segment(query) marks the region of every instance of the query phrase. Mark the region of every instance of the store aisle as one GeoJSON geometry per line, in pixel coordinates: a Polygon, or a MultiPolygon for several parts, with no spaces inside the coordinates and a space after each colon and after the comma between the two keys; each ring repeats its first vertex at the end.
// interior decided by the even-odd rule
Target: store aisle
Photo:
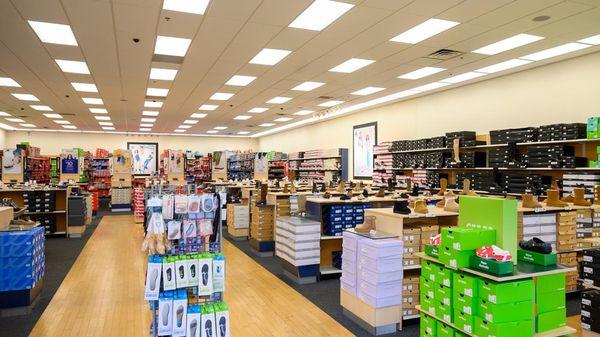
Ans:
{"type": "MultiPolygon", "coordinates": [[[[144,234],[139,224],[135,224],[132,216],[111,216],[104,217],[30,335],[34,337],[75,336],[147,336],[150,317],[143,294],[146,255],[139,249],[144,234]]],[[[225,299],[230,309],[232,336],[351,336],[353,335],[324,312],[228,242],[224,242],[224,250],[228,265],[225,299]]]]}

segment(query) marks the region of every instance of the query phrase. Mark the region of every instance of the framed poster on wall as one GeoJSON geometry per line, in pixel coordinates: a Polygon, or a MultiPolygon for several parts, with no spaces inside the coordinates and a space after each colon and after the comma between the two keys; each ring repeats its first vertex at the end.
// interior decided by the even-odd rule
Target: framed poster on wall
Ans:
{"type": "Polygon", "coordinates": [[[2,163],[2,174],[12,174],[23,175],[23,149],[17,148],[6,148],[3,150],[2,163]]]}
{"type": "Polygon", "coordinates": [[[131,153],[132,157],[133,171],[133,175],[150,175],[154,174],[157,170],[158,164],[158,143],[127,142],[127,148],[131,153]]]}
{"type": "Polygon", "coordinates": [[[377,122],[367,123],[368,124],[357,125],[353,127],[353,175],[354,179],[372,179],[374,164],[373,148],[377,143],[377,122]]]}
{"type": "Polygon", "coordinates": [[[78,151],[75,149],[63,149],[61,152],[61,174],[79,174],[79,168],[80,168],[79,164],[78,151]]]}

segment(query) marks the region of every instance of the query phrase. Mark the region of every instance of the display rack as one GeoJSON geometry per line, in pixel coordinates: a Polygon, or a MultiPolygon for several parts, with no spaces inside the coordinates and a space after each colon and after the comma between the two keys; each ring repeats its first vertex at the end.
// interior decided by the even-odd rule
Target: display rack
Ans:
{"type": "Polygon", "coordinates": [[[91,161],[91,165],[89,185],[96,187],[98,194],[98,198],[103,198],[110,197],[111,182],[110,157],[102,157],[100,158],[93,158],[91,161]]]}
{"type": "Polygon", "coordinates": [[[50,175],[51,165],[49,157],[41,156],[26,156],[25,180],[30,181],[34,180],[39,184],[44,184],[50,182],[50,175]]]}
{"type": "Polygon", "coordinates": [[[319,182],[325,182],[343,180],[348,180],[349,165],[348,156],[348,149],[344,148],[339,148],[335,149],[328,149],[310,150],[288,154],[288,169],[293,179],[302,179],[311,180],[319,182]]]}
{"type": "Polygon", "coordinates": [[[254,179],[254,153],[240,153],[231,155],[227,160],[227,179],[234,180],[254,179]]]}

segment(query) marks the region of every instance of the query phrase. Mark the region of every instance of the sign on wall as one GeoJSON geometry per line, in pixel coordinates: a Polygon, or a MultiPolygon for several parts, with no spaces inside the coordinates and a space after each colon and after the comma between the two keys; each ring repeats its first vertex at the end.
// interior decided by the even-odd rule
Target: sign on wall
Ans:
{"type": "Polygon", "coordinates": [[[158,143],[150,143],[128,142],[127,145],[128,149],[131,153],[132,157],[132,162],[133,166],[132,171],[133,175],[151,175],[155,173],[157,169],[158,161],[158,143]]]}
{"type": "Polygon", "coordinates": [[[373,122],[367,124],[357,125],[353,127],[353,173],[354,179],[372,179],[373,174],[374,162],[373,149],[377,142],[377,122],[373,122]]]}

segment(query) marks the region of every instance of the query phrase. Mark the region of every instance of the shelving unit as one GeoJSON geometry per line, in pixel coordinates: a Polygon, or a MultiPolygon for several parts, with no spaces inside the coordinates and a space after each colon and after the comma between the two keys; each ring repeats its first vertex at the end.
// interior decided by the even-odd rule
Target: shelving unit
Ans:
{"type": "Polygon", "coordinates": [[[51,165],[49,157],[41,156],[26,156],[25,176],[25,180],[28,181],[35,180],[39,184],[44,184],[50,182],[50,175],[51,165]]]}
{"type": "Polygon", "coordinates": [[[241,153],[239,154],[235,154],[231,156],[227,159],[227,175],[228,179],[238,180],[249,179],[253,179],[254,175],[254,153],[241,153]]]}
{"type": "Polygon", "coordinates": [[[335,149],[331,149],[311,150],[288,154],[288,169],[290,173],[290,177],[296,179],[302,178],[311,179],[319,182],[338,181],[339,179],[348,180],[348,149],[344,148],[339,148],[335,149]]]}
{"type": "Polygon", "coordinates": [[[211,158],[210,154],[202,156],[197,156],[194,158],[186,158],[186,179],[188,183],[197,184],[210,180],[211,176],[211,158]]]}
{"type": "Polygon", "coordinates": [[[103,198],[110,197],[111,183],[110,161],[110,157],[102,157],[100,158],[93,158],[91,161],[90,180],[89,185],[96,187],[97,192],[99,198],[103,198]]]}

